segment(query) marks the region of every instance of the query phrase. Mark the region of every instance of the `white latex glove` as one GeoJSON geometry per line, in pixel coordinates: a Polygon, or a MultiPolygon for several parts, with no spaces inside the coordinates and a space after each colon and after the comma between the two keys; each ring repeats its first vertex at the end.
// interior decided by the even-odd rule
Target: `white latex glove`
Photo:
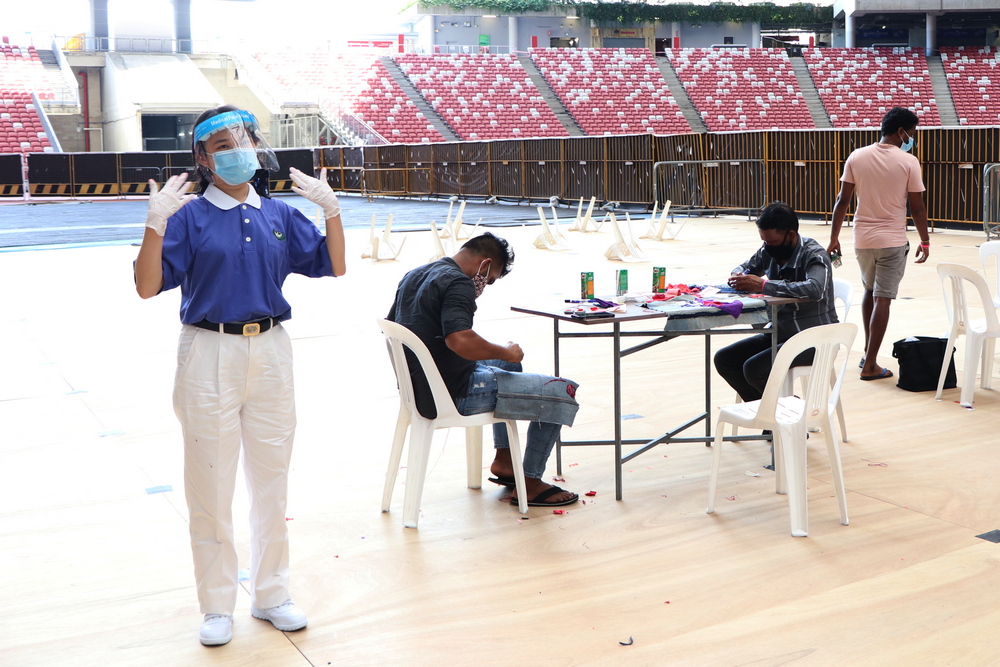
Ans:
{"type": "Polygon", "coordinates": [[[169,178],[160,191],[154,180],[150,180],[150,193],[147,218],[145,226],[154,230],[159,236],[164,236],[168,219],[182,207],[197,196],[188,192],[193,184],[187,181],[188,173],[183,173],[169,178]]]}
{"type": "Polygon", "coordinates": [[[294,167],[289,167],[289,174],[294,184],[291,189],[296,193],[312,202],[321,208],[328,219],[340,215],[341,211],[338,199],[327,182],[326,169],[322,169],[319,179],[307,175],[294,167]]]}

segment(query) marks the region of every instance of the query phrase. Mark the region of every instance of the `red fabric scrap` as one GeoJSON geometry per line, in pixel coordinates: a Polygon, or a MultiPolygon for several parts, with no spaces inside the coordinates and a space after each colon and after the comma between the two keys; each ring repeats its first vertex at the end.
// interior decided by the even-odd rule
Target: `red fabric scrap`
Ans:
{"type": "Polygon", "coordinates": [[[590,491],[584,494],[587,495],[585,496],[592,497],[597,495],[597,491],[590,491]]]}

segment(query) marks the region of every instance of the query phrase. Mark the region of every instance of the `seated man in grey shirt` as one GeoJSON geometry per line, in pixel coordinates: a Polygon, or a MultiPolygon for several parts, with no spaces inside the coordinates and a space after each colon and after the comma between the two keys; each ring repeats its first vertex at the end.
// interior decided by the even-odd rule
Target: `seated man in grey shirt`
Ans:
{"type": "MultiPolygon", "coordinates": [[[[576,502],[579,495],[541,481],[547,461],[563,425],[572,425],[578,406],[575,397],[577,384],[565,379],[520,372],[523,352],[518,344],[511,342],[504,347],[485,340],[472,329],[477,299],[485,288],[510,271],[515,254],[506,241],[487,232],[471,239],[452,257],[446,257],[408,272],[399,283],[394,301],[387,318],[404,326],[418,336],[427,346],[460,413],[466,415],[491,412],[498,418],[530,420],[523,463],[528,506],[562,506],[576,502]]],[[[513,468],[505,426],[497,423],[494,427],[495,459],[491,466],[492,482],[509,487],[514,487],[513,468]]],[[[418,412],[431,420],[436,414],[432,395],[416,358],[407,353],[418,412]]]]}
{"type": "MultiPolygon", "coordinates": [[[[766,207],[757,220],[759,235],[764,244],[750,259],[734,269],[728,281],[730,286],[738,290],[778,297],[789,297],[807,300],[781,306],[773,326],[777,326],[779,346],[800,331],[811,327],[839,322],[835,311],[831,260],[825,248],[816,241],[800,235],[797,215],[791,207],[780,201],[766,207]]],[[[744,401],[760,400],[772,365],[770,334],[760,334],[744,338],[718,351],[714,359],[717,371],[737,392],[744,401]]],[[[813,350],[807,350],[794,359],[793,366],[805,366],[812,364],[813,350]]]]}

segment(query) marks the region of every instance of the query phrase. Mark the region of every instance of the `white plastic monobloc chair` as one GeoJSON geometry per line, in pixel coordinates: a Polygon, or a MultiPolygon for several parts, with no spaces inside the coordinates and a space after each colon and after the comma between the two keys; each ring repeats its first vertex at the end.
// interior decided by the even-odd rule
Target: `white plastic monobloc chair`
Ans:
{"type": "MultiPolygon", "coordinates": [[[[850,310],[854,290],[852,282],[838,278],[833,278],[834,300],[842,302],[844,311],[842,321],[846,321],[850,310]]],[[[840,435],[843,442],[848,442],[844,412],[842,402],[838,394],[835,404],[830,405],[831,410],[835,409],[840,427],[840,435]]],[[[807,366],[799,366],[791,368],[789,380],[790,384],[793,388],[795,382],[810,375],[813,367],[807,366]]],[[[836,381],[836,376],[834,371],[831,375],[831,387],[836,381]]]]}
{"type": "MultiPolygon", "coordinates": [[[[963,265],[942,263],[938,265],[938,273],[942,281],[951,322],[951,329],[945,349],[951,351],[959,335],[965,335],[967,340],[961,382],[960,405],[971,409],[974,396],[977,365],[981,374],[981,389],[991,389],[991,370],[995,352],[995,343],[1000,334],[1000,323],[986,280],[974,270],[963,265]],[[978,295],[984,318],[975,320],[970,320],[970,302],[975,308],[975,295],[966,295],[965,282],[971,283],[978,295]]],[[[951,355],[946,353],[937,385],[936,399],[940,400],[951,355]]]]}
{"type": "Polygon", "coordinates": [[[984,276],[990,276],[990,263],[994,264],[994,269],[995,283],[992,298],[992,302],[996,308],[1000,308],[1000,241],[990,241],[983,243],[980,247],[980,257],[984,276]]]}
{"type": "MultiPolygon", "coordinates": [[[[854,288],[852,282],[839,278],[833,278],[834,300],[843,303],[843,317],[840,321],[846,321],[850,311],[854,288]]],[[[784,393],[792,394],[797,381],[805,380],[812,374],[813,366],[795,366],[790,369],[784,393]]],[[[835,401],[829,408],[836,411],[840,427],[840,435],[843,442],[848,442],[844,412],[842,402],[838,394],[835,401]]],[[[835,384],[837,378],[835,370],[831,375],[831,387],[835,384]]],[[[732,428],[732,434],[736,435],[739,427],[733,423],[732,428]]],[[[737,403],[741,400],[737,395],[737,403]]]]}
{"type": "Polygon", "coordinates": [[[729,423],[748,428],[772,430],[774,440],[776,492],[788,494],[792,536],[806,536],[808,532],[806,473],[806,431],[815,424],[822,430],[826,442],[843,526],[849,524],[838,442],[831,429],[829,405],[839,396],[850,349],[857,334],[857,326],[850,323],[838,323],[806,329],[786,341],[776,357],[761,400],[722,406],[717,424],[707,512],[713,514],[723,442],[722,424],[729,423]],[[814,348],[813,373],[807,378],[804,398],[782,395],[790,365],[797,355],[814,348]],[[833,387],[825,380],[835,371],[837,379],[833,387]],[[845,348],[842,360],[836,360],[841,347],[845,348]]]}
{"type": "Polygon", "coordinates": [[[462,427],[466,429],[467,482],[468,488],[481,489],[482,471],[482,427],[502,421],[507,427],[511,457],[514,462],[514,476],[520,513],[528,513],[523,468],[518,464],[522,461],[521,448],[515,421],[495,418],[492,412],[466,416],[459,413],[429,352],[423,342],[412,332],[398,323],[379,318],[378,323],[387,340],[400,394],[400,406],[382,499],[382,511],[388,513],[408,427],[410,435],[403,514],[403,522],[406,527],[417,528],[419,518],[420,504],[434,431],[443,428],[462,427]],[[418,412],[404,348],[408,348],[415,356],[430,386],[437,414],[435,419],[427,419],[418,412]]]}

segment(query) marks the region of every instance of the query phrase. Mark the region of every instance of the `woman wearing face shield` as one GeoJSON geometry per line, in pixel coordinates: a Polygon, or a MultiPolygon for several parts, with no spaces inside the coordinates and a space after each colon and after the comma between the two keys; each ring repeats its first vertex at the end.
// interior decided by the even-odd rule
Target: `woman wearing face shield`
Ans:
{"type": "Polygon", "coordinates": [[[175,287],[181,287],[181,330],[174,390],[174,408],[182,427],[185,452],[185,485],[197,590],[203,620],[199,641],[208,646],[230,642],[238,582],[238,561],[233,536],[232,507],[237,465],[241,451],[250,501],[250,581],[252,615],[284,631],[301,630],[308,620],[291,601],[288,586],[288,544],[285,514],[288,470],[295,425],[291,343],[282,323],[292,312],[280,289],[288,274],[297,273],[312,277],[344,275],[346,268],[339,204],[323,173],[317,180],[291,167],[293,190],[323,208],[326,218],[326,237],[299,210],[260,194],[251,181],[266,182],[268,171],[277,171],[276,158],[260,134],[253,114],[228,105],[203,112],[194,125],[193,152],[200,182],[199,195],[190,194],[187,174],[171,177],[159,191],[152,180],[146,228],[134,269],[137,293],[145,299],[175,287]]]}

